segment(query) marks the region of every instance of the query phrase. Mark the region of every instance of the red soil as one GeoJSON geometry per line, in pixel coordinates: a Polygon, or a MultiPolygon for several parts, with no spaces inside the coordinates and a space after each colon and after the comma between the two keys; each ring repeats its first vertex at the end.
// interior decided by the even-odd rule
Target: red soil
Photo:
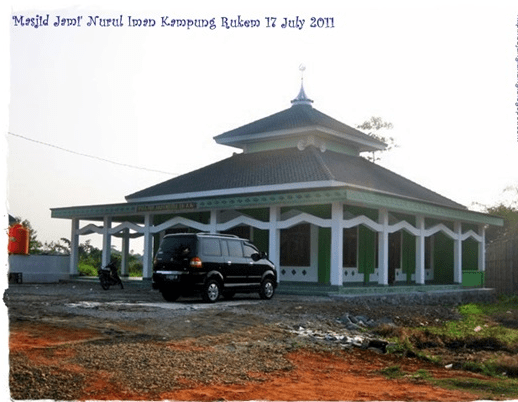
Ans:
{"type": "MultiPolygon", "coordinates": [[[[160,390],[153,399],[213,401],[214,400],[300,400],[347,400],[366,401],[370,400],[425,401],[469,401],[477,399],[476,395],[465,392],[446,390],[409,376],[401,379],[388,379],[379,373],[381,369],[397,365],[406,373],[414,373],[420,369],[425,369],[433,378],[451,378],[461,375],[465,377],[474,376],[464,372],[457,372],[428,364],[412,359],[403,359],[390,355],[383,355],[368,351],[353,350],[337,354],[314,352],[302,349],[287,355],[294,366],[294,370],[270,373],[249,373],[251,377],[257,380],[239,384],[212,383],[207,385],[186,380],[179,380],[184,389],[160,390]]],[[[125,391],[131,389],[124,384],[114,384],[109,381],[110,373],[89,372],[79,365],[68,363],[67,359],[74,356],[74,343],[98,337],[100,334],[95,331],[70,328],[65,329],[46,325],[29,323],[11,328],[10,351],[24,352],[34,366],[59,365],[65,371],[87,374],[88,382],[83,389],[84,395],[81,399],[118,400],[149,400],[149,394],[141,394],[125,391]],[[49,346],[65,344],[69,347],[55,349],[53,354],[44,353],[49,346]]],[[[184,351],[191,347],[190,342],[171,343],[171,347],[184,351]]],[[[196,350],[194,343],[191,350],[196,350]]]]}

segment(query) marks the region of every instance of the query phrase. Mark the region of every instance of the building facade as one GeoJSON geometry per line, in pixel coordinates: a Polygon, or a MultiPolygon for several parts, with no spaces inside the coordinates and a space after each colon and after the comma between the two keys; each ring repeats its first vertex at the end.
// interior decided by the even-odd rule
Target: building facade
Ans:
{"type": "Polygon", "coordinates": [[[82,235],[97,233],[103,237],[103,266],[109,262],[112,236],[123,237],[123,274],[127,272],[126,258],[131,238],[144,236],[143,278],[152,278],[152,256],[161,238],[168,233],[194,231],[234,233],[252,240],[276,265],[280,282],[320,283],[339,287],[396,285],[453,284],[481,285],[485,263],[485,226],[490,225],[503,225],[502,219],[468,210],[463,206],[361,157],[360,153],[384,150],[386,144],[316,110],[301,85],[301,90],[288,109],[214,137],[217,143],[241,149],[241,153],[195,171],[174,178],[127,196],[125,203],[61,208],[52,208],[52,217],[72,220],[70,274],[77,274],[78,246],[82,235]]]}

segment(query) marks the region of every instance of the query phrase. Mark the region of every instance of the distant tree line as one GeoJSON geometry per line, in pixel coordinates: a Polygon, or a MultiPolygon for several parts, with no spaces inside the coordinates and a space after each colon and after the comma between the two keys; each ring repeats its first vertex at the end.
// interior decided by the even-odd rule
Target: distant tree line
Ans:
{"type": "Polygon", "coordinates": [[[488,214],[500,217],[504,219],[504,223],[503,227],[491,226],[486,230],[486,241],[487,243],[506,236],[514,236],[518,235],[518,186],[509,186],[503,192],[512,194],[511,200],[506,202],[501,202],[492,206],[483,206],[484,212],[488,213],[488,214]]]}

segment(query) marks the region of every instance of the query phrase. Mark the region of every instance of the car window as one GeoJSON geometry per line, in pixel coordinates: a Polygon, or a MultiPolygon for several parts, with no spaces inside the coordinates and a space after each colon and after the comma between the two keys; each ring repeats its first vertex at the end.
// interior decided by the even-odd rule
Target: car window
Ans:
{"type": "Polygon", "coordinates": [[[230,256],[235,257],[243,257],[243,253],[242,246],[240,241],[236,241],[230,240],[227,242],[228,246],[228,251],[230,256]]]}
{"type": "Polygon", "coordinates": [[[220,243],[219,239],[204,239],[203,242],[203,253],[204,255],[213,256],[221,256],[221,250],[220,243]]]}
{"type": "Polygon", "coordinates": [[[254,247],[250,245],[246,244],[244,246],[244,256],[250,258],[253,254],[258,253],[258,250],[254,247]]]}
{"type": "Polygon", "coordinates": [[[176,237],[166,237],[162,242],[158,251],[158,255],[159,254],[163,253],[165,258],[177,258],[188,257],[192,256],[195,251],[195,239],[192,237],[174,236],[176,237]]]}

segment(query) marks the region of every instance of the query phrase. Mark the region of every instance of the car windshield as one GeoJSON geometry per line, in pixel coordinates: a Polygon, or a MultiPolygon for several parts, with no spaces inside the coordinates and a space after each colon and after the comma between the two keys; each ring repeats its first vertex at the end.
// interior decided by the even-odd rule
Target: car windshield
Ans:
{"type": "Polygon", "coordinates": [[[158,254],[162,253],[167,256],[179,258],[187,258],[191,257],[195,253],[196,239],[192,236],[175,236],[173,237],[166,237],[162,242],[159,249],[158,254]]]}

